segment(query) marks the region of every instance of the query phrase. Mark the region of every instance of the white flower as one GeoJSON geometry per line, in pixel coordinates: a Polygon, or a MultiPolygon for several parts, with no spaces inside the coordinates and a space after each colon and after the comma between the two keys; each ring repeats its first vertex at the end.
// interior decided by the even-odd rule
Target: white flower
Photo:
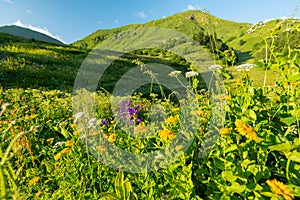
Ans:
{"type": "Polygon", "coordinates": [[[77,123],[80,118],[86,118],[85,114],[83,113],[85,112],[80,112],[75,115],[74,123],[77,123]]]}
{"type": "Polygon", "coordinates": [[[173,71],[167,75],[171,76],[169,77],[176,77],[181,74],[181,71],[173,71]]]}
{"type": "Polygon", "coordinates": [[[65,144],[65,143],[66,142],[63,141],[55,143],[53,147],[56,148],[61,146],[65,144]]]}
{"type": "Polygon", "coordinates": [[[255,66],[257,65],[254,64],[243,64],[236,67],[237,72],[238,71],[248,71],[254,67],[255,66]]]}
{"type": "Polygon", "coordinates": [[[223,67],[221,65],[213,64],[215,65],[212,65],[207,69],[211,70],[215,70],[213,71],[217,70],[221,70],[223,67]]]}
{"type": "Polygon", "coordinates": [[[185,74],[187,79],[188,78],[199,76],[198,75],[200,74],[197,72],[191,71],[189,72],[188,72],[185,74]]]}
{"type": "Polygon", "coordinates": [[[93,118],[89,120],[88,124],[88,128],[92,128],[95,124],[97,121],[97,119],[95,118],[93,118]]]}

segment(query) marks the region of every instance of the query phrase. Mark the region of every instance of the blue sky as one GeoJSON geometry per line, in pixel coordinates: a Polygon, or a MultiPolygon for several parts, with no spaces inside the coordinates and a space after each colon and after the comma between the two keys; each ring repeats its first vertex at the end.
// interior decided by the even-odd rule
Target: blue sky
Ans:
{"type": "Polygon", "coordinates": [[[16,24],[20,26],[26,27],[46,33],[62,40],[67,43],[71,43],[84,37],[99,29],[105,29],[122,26],[127,24],[144,23],[190,9],[207,8],[212,15],[225,19],[241,22],[255,23],[269,19],[293,16],[299,17],[295,11],[300,0],[204,0],[110,0],[16,0],[0,0],[0,26],[5,25],[16,24]]]}

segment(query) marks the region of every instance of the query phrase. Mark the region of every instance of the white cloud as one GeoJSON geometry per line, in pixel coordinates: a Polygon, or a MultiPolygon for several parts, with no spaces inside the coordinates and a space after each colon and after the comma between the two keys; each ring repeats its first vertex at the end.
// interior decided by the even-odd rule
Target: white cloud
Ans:
{"type": "Polygon", "coordinates": [[[139,11],[141,12],[137,12],[135,15],[142,18],[147,18],[147,16],[144,11],[139,11]]]}
{"type": "Polygon", "coordinates": [[[189,4],[186,9],[187,10],[195,10],[199,9],[199,7],[197,4],[196,6],[189,4]]]}
{"type": "Polygon", "coordinates": [[[0,0],[0,2],[8,3],[12,3],[12,0],[0,0]]]}
{"type": "Polygon", "coordinates": [[[120,22],[117,20],[113,21],[117,24],[120,22]]]}
{"type": "Polygon", "coordinates": [[[162,18],[166,18],[166,15],[163,15],[162,18]]]}
{"type": "Polygon", "coordinates": [[[96,23],[101,24],[103,23],[103,21],[99,21],[96,23]]]}
{"type": "Polygon", "coordinates": [[[28,9],[27,11],[26,9],[26,13],[31,14],[32,12],[32,11],[28,9]]]}
{"type": "Polygon", "coordinates": [[[28,25],[22,23],[21,20],[19,20],[14,23],[12,24],[14,25],[25,28],[35,31],[42,33],[58,40],[64,43],[66,43],[60,36],[56,35],[54,35],[51,33],[49,31],[46,27],[43,28],[34,26],[30,24],[28,25]]]}

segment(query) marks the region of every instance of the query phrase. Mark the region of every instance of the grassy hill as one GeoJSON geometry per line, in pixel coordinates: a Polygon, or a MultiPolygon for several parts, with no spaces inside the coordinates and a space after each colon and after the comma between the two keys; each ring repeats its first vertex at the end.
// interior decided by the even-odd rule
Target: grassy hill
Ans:
{"type": "MultiPolygon", "coordinates": [[[[168,17],[162,19],[150,21],[145,24],[134,24],[107,30],[99,30],[86,37],[81,40],[74,42],[73,45],[80,47],[93,49],[99,43],[120,33],[131,29],[135,29],[145,27],[152,27],[167,28],[179,31],[191,38],[200,31],[208,34],[212,34],[215,32],[218,38],[222,40],[227,45],[235,50],[240,62],[254,62],[250,61],[255,57],[259,56],[258,60],[262,58],[261,52],[265,47],[265,43],[264,38],[270,34],[272,30],[276,27],[280,29],[287,24],[294,23],[296,28],[299,24],[299,20],[295,20],[291,22],[293,20],[273,20],[268,22],[255,24],[244,23],[221,19],[201,11],[194,10],[192,11],[188,11],[168,17]]],[[[299,44],[297,37],[294,37],[291,42],[299,44]]],[[[278,36],[284,39],[285,36],[281,35],[278,36]]]]}
{"type": "Polygon", "coordinates": [[[56,39],[42,33],[36,31],[21,27],[13,25],[9,26],[4,26],[0,27],[0,33],[4,33],[13,35],[35,40],[42,41],[56,44],[63,45],[65,44],[56,39]]]}

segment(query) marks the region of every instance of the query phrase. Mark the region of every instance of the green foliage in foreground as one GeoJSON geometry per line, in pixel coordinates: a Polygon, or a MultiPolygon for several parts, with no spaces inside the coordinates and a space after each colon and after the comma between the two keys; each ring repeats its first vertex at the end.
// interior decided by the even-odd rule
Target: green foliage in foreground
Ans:
{"type": "MultiPolygon", "coordinates": [[[[199,106],[187,114],[200,119],[192,145],[171,164],[154,172],[134,174],[118,171],[102,163],[89,153],[94,152],[101,156],[106,154],[111,150],[100,145],[88,151],[82,136],[94,137],[100,135],[103,141],[114,144],[129,152],[142,153],[163,148],[173,140],[183,120],[179,104],[174,103],[164,95],[160,98],[155,94],[149,94],[146,99],[142,94],[136,94],[131,97],[132,105],[137,105],[138,114],[129,117],[135,122],[128,127],[140,134],[155,133],[149,137],[140,139],[129,135],[119,127],[117,116],[113,114],[112,98],[108,92],[93,93],[92,103],[96,112],[98,133],[91,129],[83,135],[84,128],[78,126],[78,119],[89,125],[90,118],[78,118],[72,111],[72,97],[70,90],[76,71],[87,52],[73,47],[63,47],[41,43],[30,43],[26,40],[14,37],[7,39],[1,47],[1,83],[4,87],[0,92],[0,199],[176,199],[287,199],[300,198],[300,135],[299,131],[300,107],[300,97],[299,46],[289,42],[285,42],[288,55],[281,54],[278,44],[274,42],[274,37],[266,40],[268,53],[264,60],[259,61],[258,66],[249,71],[242,69],[234,72],[232,83],[226,85],[226,96],[220,96],[220,101],[226,99],[226,116],[224,127],[217,130],[220,135],[212,150],[204,157],[199,156],[200,148],[207,133],[210,122],[212,107],[208,91],[197,89],[197,79],[193,79],[193,84],[199,106]],[[154,127],[148,127],[151,118],[148,112],[153,104],[165,111],[166,120],[154,127]],[[268,86],[267,79],[272,69],[277,71],[280,75],[273,86],[268,86]],[[262,83],[259,87],[254,86],[254,79],[261,70],[265,71],[262,83]],[[143,122],[136,122],[139,117],[143,122]],[[30,78],[29,74],[37,74],[30,78]],[[27,77],[21,74],[27,72],[27,77]]],[[[138,53],[143,62],[152,62],[153,56],[162,57],[157,60],[165,62],[172,57],[177,61],[171,66],[184,72],[189,64],[177,56],[165,54],[158,50],[146,51],[142,50],[138,53]]],[[[128,54],[115,63],[132,65],[128,54]]],[[[233,71],[234,66],[226,66],[226,68],[213,72],[223,74],[225,70],[233,71]]],[[[173,151],[180,151],[183,146],[177,145],[173,151]]],[[[112,80],[103,80],[112,86],[112,80]]],[[[130,68],[123,67],[124,73],[130,68]]],[[[119,159],[117,154],[112,160],[119,159]]],[[[133,59],[139,58],[134,55],[133,59]]]]}

